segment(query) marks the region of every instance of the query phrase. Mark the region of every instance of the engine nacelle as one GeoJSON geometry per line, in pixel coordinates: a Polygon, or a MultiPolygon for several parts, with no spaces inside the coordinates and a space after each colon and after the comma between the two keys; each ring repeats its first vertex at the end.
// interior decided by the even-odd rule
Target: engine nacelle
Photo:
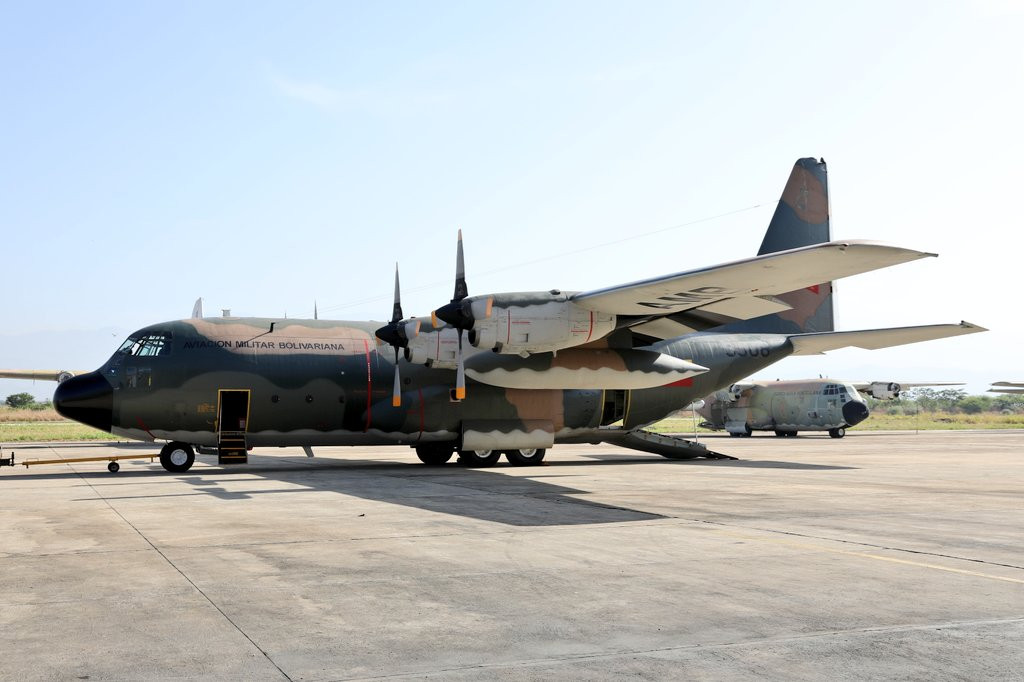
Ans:
{"type": "Polygon", "coordinates": [[[457,362],[458,338],[456,329],[447,326],[440,329],[432,329],[427,325],[422,325],[418,334],[409,340],[403,354],[408,362],[444,369],[455,369],[457,362]]]}
{"type": "Polygon", "coordinates": [[[900,396],[901,388],[900,384],[893,382],[886,383],[884,382],[873,382],[870,386],[867,392],[874,398],[882,400],[887,400],[898,399],[900,396]]]}
{"type": "Polygon", "coordinates": [[[471,299],[469,305],[474,320],[469,341],[474,347],[504,354],[522,354],[550,352],[581,345],[603,337],[615,330],[616,315],[593,311],[571,302],[565,294],[552,292],[533,294],[507,294],[471,299]]]}
{"type": "Polygon", "coordinates": [[[744,392],[754,387],[754,384],[750,383],[734,383],[727,390],[730,401],[735,402],[741,398],[744,392]]]}

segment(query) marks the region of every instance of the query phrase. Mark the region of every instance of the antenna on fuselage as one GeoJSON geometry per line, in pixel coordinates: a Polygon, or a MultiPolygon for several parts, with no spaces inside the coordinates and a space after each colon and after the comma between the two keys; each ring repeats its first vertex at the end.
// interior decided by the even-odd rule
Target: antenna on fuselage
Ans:
{"type": "Polygon", "coordinates": [[[203,317],[203,299],[200,297],[195,301],[191,316],[194,319],[198,319],[203,317]]]}

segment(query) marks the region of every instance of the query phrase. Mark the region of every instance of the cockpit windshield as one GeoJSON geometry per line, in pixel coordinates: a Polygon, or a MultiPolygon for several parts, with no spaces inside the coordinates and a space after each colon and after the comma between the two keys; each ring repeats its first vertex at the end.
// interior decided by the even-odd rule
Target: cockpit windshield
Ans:
{"type": "MultiPolygon", "coordinates": [[[[848,391],[853,388],[843,384],[829,384],[826,384],[823,390],[823,394],[827,396],[838,396],[845,402],[848,398],[848,391]]],[[[854,395],[857,395],[854,390],[854,395]]]]}
{"type": "Polygon", "coordinates": [[[160,356],[169,354],[171,350],[171,334],[167,332],[154,332],[147,334],[130,336],[122,345],[117,352],[124,355],[135,356],[160,356]]]}
{"type": "Polygon", "coordinates": [[[863,401],[861,397],[854,386],[850,384],[838,384],[830,383],[825,385],[822,394],[828,396],[838,396],[844,402],[851,400],[863,401]]]}

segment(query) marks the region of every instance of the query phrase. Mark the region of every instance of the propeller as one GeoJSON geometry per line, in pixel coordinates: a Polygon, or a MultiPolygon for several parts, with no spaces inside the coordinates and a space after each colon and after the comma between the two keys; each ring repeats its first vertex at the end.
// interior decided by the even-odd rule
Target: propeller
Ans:
{"type": "Polygon", "coordinates": [[[469,306],[462,304],[468,296],[468,290],[465,277],[463,244],[461,228],[458,232],[456,272],[454,294],[452,300],[432,313],[432,323],[435,328],[442,326],[438,320],[448,323],[457,329],[458,338],[457,367],[455,394],[456,400],[463,400],[466,395],[465,374],[463,352],[463,331],[472,328],[474,320],[469,306]]]}
{"type": "Polygon", "coordinates": [[[403,315],[400,298],[400,287],[398,265],[396,262],[395,277],[394,302],[392,316],[389,323],[376,330],[375,334],[378,338],[392,346],[395,354],[392,405],[398,408],[401,404],[401,385],[399,365],[399,353],[401,348],[407,348],[410,336],[418,335],[419,327],[418,321],[410,330],[408,324],[402,324],[403,315]]]}

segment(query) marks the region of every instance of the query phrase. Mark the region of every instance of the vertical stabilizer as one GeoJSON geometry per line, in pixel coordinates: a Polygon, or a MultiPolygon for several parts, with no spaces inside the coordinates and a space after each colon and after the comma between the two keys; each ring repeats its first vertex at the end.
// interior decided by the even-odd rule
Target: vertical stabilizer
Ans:
{"type": "MultiPolygon", "coordinates": [[[[796,161],[757,255],[762,255],[830,241],[831,237],[828,192],[827,171],[824,159],[804,158],[796,161]]],[[[759,317],[725,326],[715,331],[779,333],[821,332],[834,330],[833,283],[827,282],[815,286],[776,296],[793,308],[783,312],[759,317]]]]}

